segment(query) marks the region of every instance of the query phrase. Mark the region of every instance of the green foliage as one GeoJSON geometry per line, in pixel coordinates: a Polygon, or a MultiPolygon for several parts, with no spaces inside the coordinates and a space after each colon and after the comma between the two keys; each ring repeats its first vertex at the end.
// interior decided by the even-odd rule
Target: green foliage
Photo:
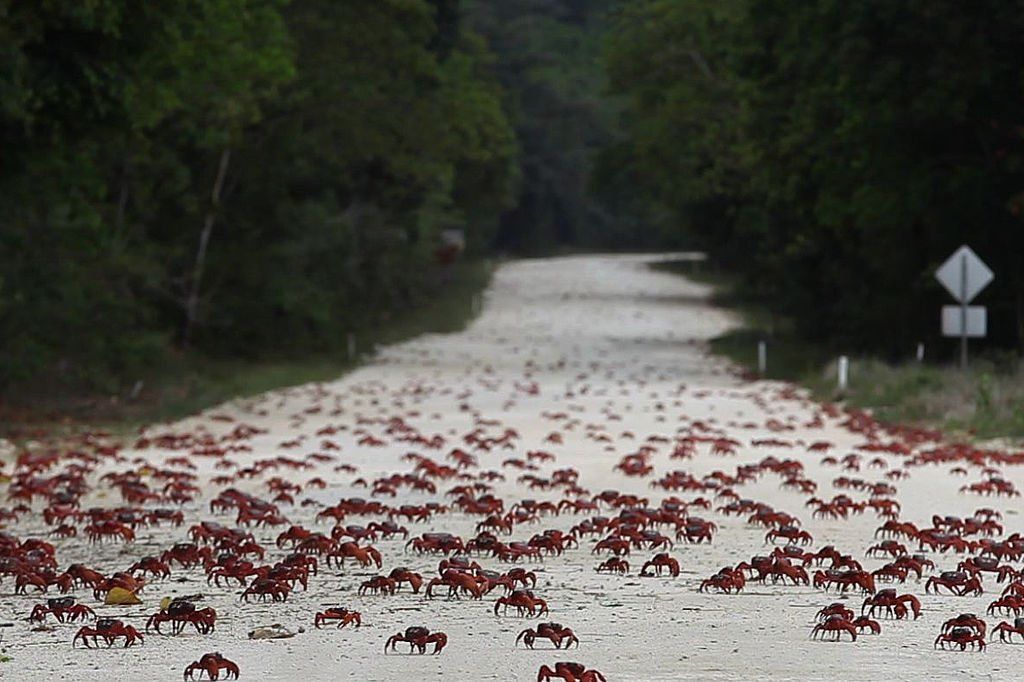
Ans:
{"type": "Polygon", "coordinates": [[[121,427],[177,419],[237,397],[255,395],[274,389],[336,377],[357,365],[361,356],[380,344],[396,343],[423,333],[453,333],[461,330],[474,314],[474,299],[490,280],[492,266],[486,261],[456,264],[450,282],[424,293],[428,300],[413,310],[360,328],[355,334],[357,357],[350,359],[345,351],[317,352],[307,346],[302,354],[286,351],[264,355],[256,364],[245,358],[214,358],[192,355],[174,357],[146,375],[142,401],[89,409],[87,415],[92,421],[120,423],[121,427]]]}
{"type": "Polygon", "coordinates": [[[118,0],[16,2],[0,0],[0,213],[0,332],[6,340],[0,362],[0,386],[88,383],[111,391],[169,357],[185,323],[190,291],[199,292],[191,342],[199,353],[240,357],[338,350],[350,330],[366,329],[423,303],[447,276],[434,262],[441,229],[463,228],[472,252],[485,252],[514,193],[518,142],[504,109],[504,93],[492,70],[493,59],[482,39],[462,22],[458,3],[448,0],[172,0],[155,3],[118,0]],[[197,256],[202,233],[209,237],[204,258],[197,256]],[[214,191],[221,164],[226,170],[219,195],[214,191]]]}
{"type": "Polygon", "coordinates": [[[974,358],[967,372],[953,367],[907,361],[894,363],[858,356],[851,357],[848,387],[841,393],[837,385],[837,359],[844,351],[825,343],[810,341],[796,330],[789,320],[781,318],[737,289],[735,276],[693,271],[692,264],[660,263],[655,269],[682,275],[715,287],[713,299],[717,304],[734,309],[743,326],[709,341],[712,351],[729,359],[752,375],[758,370],[757,343],[767,341],[767,378],[797,383],[809,389],[816,398],[827,401],[841,399],[847,406],[870,410],[882,422],[940,427],[948,432],[982,438],[1005,437],[1024,439],[1024,365],[1018,357],[1002,352],[987,352],[974,358]]]}
{"type": "Polygon", "coordinates": [[[638,229],[620,195],[629,189],[594,182],[600,152],[615,141],[618,104],[608,94],[600,57],[608,28],[608,13],[618,0],[473,0],[467,3],[467,21],[485,36],[496,55],[496,71],[508,94],[507,105],[522,149],[518,161],[519,184],[515,204],[503,214],[497,243],[500,248],[536,254],[564,246],[602,247],[641,244],[645,235],[638,229]]]}
{"type": "Polygon", "coordinates": [[[782,3],[765,0],[645,0],[629,4],[618,14],[606,55],[612,88],[630,101],[624,117],[630,138],[615,154],[629,165],[653,216],[663,216],[663,229],[696,235],[718,260],[745,273],[747,285],[796,322],[801,335],[837,343],[849,350],[870,349],[906,356],[919,339],[937,347],[937,310],[948,299],[932,278],[933,267],[966,240],[994,267],[998,281],[979,301],[990,306],[993,343],[1024,348],[1024,235],[1021,225],[1024,147],[1021,136],[1024,6],[992,0],[966,4],[949,0],[869,0],[854,4],[834,0],[782,3]]]}
{"type": "MultiPolygon", "coordinates": [[[[996,365],[987,357],[977,358],[968,371],[911,363],[892,364],[875,361],[854,359],[851,366],[851,383],[847,401],[857,407],[870,407],[880,419],[892,422],[937,425],[949,430],[965,432],[980,438],[1005,437],[1024,438],[1024,392],[1020,365],[1005,367],[995,374],[996,365]]],[[[821,396],[829,397],[835,386],[833,373],[827,381],[820,379],[813,385],[821,396]]]]}

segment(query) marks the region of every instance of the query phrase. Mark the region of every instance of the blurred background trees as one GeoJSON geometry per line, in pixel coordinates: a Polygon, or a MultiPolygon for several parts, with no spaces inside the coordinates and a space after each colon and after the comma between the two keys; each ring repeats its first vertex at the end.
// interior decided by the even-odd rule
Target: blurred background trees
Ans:
{"type": "Polygon", "coordinates": [[[245,358],[337,350],[348,332],[418,306],[442,281],[435,258],[442,230],[464,229],[468,256],[582,249],[703,248],[810,336],[895,355],[934,335],[943,294],[931,278],[931,268],[966,240],[996,269],[997,283],[984,293],[996,345],[1024,347],[1023,146],[1024,7],[1017,1],[890,0],[781,2],[751,0],[172,0],[165,2],[0,0],[0,336],[0,386],[44,379],[117,385],[176,352],[245,358]]]}
{"type": "Polygon", "coordinates": [[[4,384],[48,377],[88,381],[128,378],[175,348],[245,357],[286,349],[292,353],[343,347],[346,332],[415,304],[437,281],[433,258],[442,228],[463,228],[477,253],[493,240],[499,214],[514,203],[518,146],[487,46],[451,2],[420,0],[176,0],[158,3],[0,0],[0,128],[4,152],[0,175],[0,332],[4,339],[0,376],[4,384]]]}
{"type": "Polygon", "coordinates": [[[1024,235],[1021,222],[1024,149],[1024,3],[1016,1],[893,0],[781,2],[769,0],[646,0],[621,6],[609,41],[608,70],[612,90],[629,99],[624,119],[629,139],[614,150],[612,162],[628,165],[637,191],[652,199],[669,231],[686,231],[720,263],[743,274],[747,288],[796,321],[805,337],[838,342],[848,349],[907,356],[916,342],[937,337],[939,306],[950,301],[933,279],[933,271],[959,244],[967,242],[995,269],[997,281],[977,300],[989,306],[991,344],[1024,349],[1024,235]]]}

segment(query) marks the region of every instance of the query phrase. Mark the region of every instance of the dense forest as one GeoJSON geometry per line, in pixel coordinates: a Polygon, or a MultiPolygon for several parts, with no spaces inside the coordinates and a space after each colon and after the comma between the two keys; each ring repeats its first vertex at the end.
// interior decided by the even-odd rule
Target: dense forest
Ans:
{"type": "Polygon", "coordinates": [[[905,358],[917,341],[936,338],[940,305],[953,302],[933,279],[934,268],[962,243],[968,242],[996,272],[996,281],[977,301],[988,306],[991,343],[1024,350],[1024,4],[1018,0],[889,0],[780,2],[775,0],[646,0],[623,4],[608,42],[607,65],[611,91],[628,98],[623,121],[627,137],[603,154],[648,206],[648,216],[694,236],[719,262],[743,274],[748,289],[797,322],[804,336],[905,358]]]}
{"type": "Polygon", "coordinates": [[[174,352],[245,358],[337,350],[347,333],[416,306],[445,282],[437,257],[442,230],[464,230],[468,258],[497,253],[534,254],[569,248],[665,248],[697,244],[813,337],[896,354],[936,334],[938,306],[946,301],[930,272],[954,247],[967,240],[995,269],[998,283],[983,295],[996,344],[1024,348],[1023,4],[1015,1],[892,0],[780,2],[765,0],[172,0],[168,2],[0,0],[0,216],[0,386],[9,389],[40,380],[120,387],[174,352]]]}
{"type": "Polygon", "coordinates": [[[82,2],[0,0],[0,133],[5,151],[0,169],[0,336],[0,387],[46,382],[122,387],[171,353],[254,358],[280,353],[330,352],[344,346],[345,334],[411,309],[436,292],[446,277],[436,259],[442,230],[464,230],[468,258],[500,252],[537,253],[572,245],[605,245],[614,220],[587,193],[590,161],[610,138],[615,115],[605,94],[601,58],[609,3],[440,0],[182,0],[154,3],[105,0],[82,2]]]}

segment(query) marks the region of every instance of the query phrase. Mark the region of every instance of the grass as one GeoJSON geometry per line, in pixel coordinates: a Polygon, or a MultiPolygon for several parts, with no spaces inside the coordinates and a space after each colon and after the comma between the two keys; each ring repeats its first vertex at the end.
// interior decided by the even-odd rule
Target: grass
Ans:
{"type": "Polygon", "coordinates": [[[475,315],[474,301],[490,282],[494,264],[483,260],[459,264],[436,294],[421,305],[356,333],[356,357],[350,359],[345,349],[335,353],[250,360],[212,358],[188,354],[177,356],[144,379],[143,386],[136,397],[83,395],[49,396],[28,406],[8,407],[0,415],[0,431],[17,440],[36,436],[98,428],[123,434],[143,424],[178,419],[231,399],[248,396],[291,385],[335,379],[359,365],[377,346],[402,341],[424,333],[450,333],[462,330],[475,315]]]}
{"type": "Polygon", "coordinates": [[[966,372],[954,367],[910,361],[895,364],[868,357],[850,358],[849,385],[845,391],[838,391],[836,376],[836,359],[841,353],[840,349],[809,341],[799,336],[789,321],[772,313],[764,302],[744,295],[735,277],[717,270],[708,263],[696,268],[689,262],[666,262],[651,265],[657,270],[679,274],[714,287],[713,304],[735,310],[744,322],[741,327],[711,340],[711,350],[751,372],[757,371],[757,343],[763,339],[768,345],[766,378],[794,382],[810,389],[814,396],[823,400],[841,400],[850,406],[870,410],[882,421],[915,424],[938,428],[967,437],[982,439],[1003,438],[1024,440],[1024,365],[1014,356],[991,354],[973,358],[966,372]]]}
{"type": "Polygon", "coordinates": [[[872,408],[877,416],[885,421],[918,423],[933,426],[983,439],[1006,438],[1017,440],[1024,438],[1024,370],[1020,367],[1005,368],[984,357],[974,360],[968,370],[912,363],[893,365],[867,359],[854,362],[851,367],[851,386],[846,401],[854,406],[872,408]]]}
{"type": "Polygon", "coordinates": [[[711,262],[664,261],[651,264],[651,269],[683,276],[689,279],[713,287],[711,303],[719,307],[731,309],[738,313],[744,322],[742,326],[711,340],[710,345],[713,352],[728,357],[737,364],[752,371],[757,369],[757,350],[759,341],[765,341],[769,350],[765,378],[776,380],[794,381],[809,380],[834,356],[829,348],[808,342],[798,335],[790,321],[775,314],[761,301],[744,293],[738,283],[738,278],[717,268],[711,262]]]}

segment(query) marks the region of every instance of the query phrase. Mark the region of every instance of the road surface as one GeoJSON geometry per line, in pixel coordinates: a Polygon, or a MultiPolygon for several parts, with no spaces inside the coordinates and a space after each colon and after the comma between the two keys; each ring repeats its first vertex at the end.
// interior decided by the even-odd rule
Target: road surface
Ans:
{"type": "MultiPolygon", "coordinates": [[[[375,359],[337,381],[293,388],[227,404],[173,425],[153,425],[143,436],[208,434],[218,442],[249,447],[227,454],[239,469],[280,456],[301,460],[316,452],[337,458],[303,472],[276,467],[230,485],[269,499],[266,482],[276,475],[301,484],[317,475],[328,483],[326,489],[306,488],[281,510],[290,522],[327,532],[331,526],[312,520],[321,506],[371,492],[352,483],[413,470],[410,451],[452,465],[446,454],[461,447],[480,461],[468,474],[497,470],[507,478],[492,485],[507,507],[524,498],[559,501],[561,490],[531,490],[516,480],[525,473],[547,479],[556,469],[578,469],[578,485],[594,494],[610,489],[647,497],[655,507],[666,497],[715,499],[715,490],[667,493],[650,484],[670,471],[685,471],[697,478],[773,458],[798,460],[824,500],[842,493],[866,501],[868,492],[833,487],[838,476],[895,484],[903,518],[926,527],[933,513],[967,515],[983,505],[1005,512],[1008,531],[1019,529],[1013,501],[957,494],[960,485],[980,479],[950,476],[948,465],[913,468],[909,479],[892,481],[885,474],[902,464],[902,456],[858,450],[869,438],[840,425],[846,415],[830,413],[781,383],[743,382],[722,360],[709,356],[704,342],[736,324],[731,315],[707,304],[708,288],[647,267],[660,256],[575,256],[512,262],[498,270],[480,316],[461,334],[424,336],[380,351],[375,359]],[[628,478],[614,466],[647,445],[652,475],[628,478]],[[556,456],[530,473],[502,463],[539,450],[556,456]],[[859,455],[859,472],[821,463],[825,456],[859,455]],[[463,437],[497,438],[514,429],[506,442],[483,449],[463,437]],[[735,439],[733,453],[711,454],[711,438],[735,439]],[[247,439],[220,441],[241,424],[261,430],[247,439]],[[670,459],[677,442],[695,443],[691,459],[670,459]],[[436,449],[424,444],[437,434],[444,443],[436,449]],[[334,470],[342,462],[358,468],[356,473],[334,470]],[[878,456],[886,468],[867,467],[878,456]]],[[[21,620],[3,632],[11,662],[0,665],[0,676],[11,679],[175,680],[189,661],[216,650],[240,664],[244,680],[535,680],[539,666],[569,659],[601,671],[610,680],[751,679],[964,679],[1014,676],[1024,648],[993,643],[985,653],[935,651],[932,645],[943,621],[965,610],[982,614],[1001,586],[986,576],[984,597],[929,596],[915,578],[897,589],[919,595],[925,608],[920,620],[882,621],[882,634],[834,643],[809,639],[817,610],[838,598],[811,587],[751,583],[739,594],[698,593],[698,584],[721,567],[769,553],[764,529],[712,510],[692,509],[719,527],[712,544],[677,544],[669,553],[681,563],[680,577],[639,578],[639,569],[654,551],[633,550],[628,576],[597,575],[592,536],[561,556],[523,565],[538,574],[535,592],[549,602],[550,619],[572,628],[582,644],[572,651],[515,648],[516,635],[537,621],[493,614],[494,593],[480,601],[429,599],[403,590],[393,597],[357,596],[358,584],[379,572],[374,568],[326,568],[285,603],[240,603],[240,589],[209,586],[201,569],[175,569],[170,580],[150,582],[138,607],[96,607],[141,628],[164,595],[200,594],[220,615],[213,635],[147,636],[144,647],[87,650],[70,648],[76,624],[34,632],[21,620]],[[385,639],[412,624],[446,632],[450,643],[440,656],[383,655],[385,639]],[[312,630],[313,613],[336,603],[362,612],[362,628],[312,630]],[[306,630],[287,640],[250,641],[245,634],[255,627],[274,623],[306,630]]],[[[61,565],[77,560],[110,572],[183,539],[189,525],[212,517],[206,504],[222,487],[210,479],[234,473],[187,448],[168,449],[151,445],[100,467],[95,475],[150,465],[166,468],[168,458],[190,456],[203,491],[185,510],[185,526],[140,529],[136,543],[88,545],[83,537],[55,540],[61,565]]],[[[832,543],[874,570],[887,560],[863,556],[882,521],[870,510],[845,520],[812,518],[808,494],[780,487],[781,476],[767,471],[735,492],[795,515],[814,538],[813,550],[832,543]]],[[[377,540],[386,572],[400,564],[433,577],[439,558],[404,552],[402,540],[377,540]]],[[[451,512],[408,527],[412,534],[444,530],[471,538],[481,517],[451,512]]],[[[567,530],[587,517],[564,514],[517,526],[512,540],[525,540],[547,528],[567,530]]],[[[400,488],[397,497],[380,497],[388,505],[446,499],[443,492],[468,481],[439,480],[437,495],[400,488]]],[[[12,582],[5,580],[4,612],[21,619],[37,599],[10,595],[12,582]]],[[[117,493],[100,483],[82,506],[121,504],[117,493]]],[[[48,531],[39,520],[19,523],[18,533],[41,536],[48,531]]],[[[253,530],[267,547],[284,527],[253,530]]],[[[940,569],[954,568],[958,557],[934,555],[940,569]]],[[[482,564],[505,571],[508,566],[486,557],[482,564]]],[[[287,551],[272,549],[267,561],[279,559],[287,551]]],[[[861,596],[846,600],[859,614],[861,596]]],[[[372,520],[350,516],[346,524],[372,520]]],[[[231,525],[230,513],[216,519],[231,525]]]]}

